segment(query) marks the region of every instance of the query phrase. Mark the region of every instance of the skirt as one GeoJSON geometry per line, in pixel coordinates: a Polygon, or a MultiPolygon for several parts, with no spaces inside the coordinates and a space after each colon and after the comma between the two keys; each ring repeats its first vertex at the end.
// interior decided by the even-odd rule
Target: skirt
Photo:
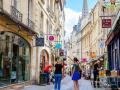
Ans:
{"type": "Polygon", "coordinates": [[[73,73],[72,80],[77,80],[81,79],[81,75],[79,71],[76,71],[73,73]]]}

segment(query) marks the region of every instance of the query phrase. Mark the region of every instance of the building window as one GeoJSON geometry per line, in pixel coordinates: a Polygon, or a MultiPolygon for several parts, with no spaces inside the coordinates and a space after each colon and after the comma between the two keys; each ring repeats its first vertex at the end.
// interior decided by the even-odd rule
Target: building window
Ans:
{"type": "Polygon", "coordinates": [[[0,9],[3,8],[3,0],[0,0],[0,9]]]}
{"type": "Polygon", "coordinates": [[[28,18],[31,19],[32,19],[32,14],[33,8],[33,4],[32,0],[28,0],[28,18]]]}
{"type": "Polygon", "coordinates": [[[40,31],[43,32],[43,28],[44,18],[43,13],[41,11],[40,20],[40,31]]]}

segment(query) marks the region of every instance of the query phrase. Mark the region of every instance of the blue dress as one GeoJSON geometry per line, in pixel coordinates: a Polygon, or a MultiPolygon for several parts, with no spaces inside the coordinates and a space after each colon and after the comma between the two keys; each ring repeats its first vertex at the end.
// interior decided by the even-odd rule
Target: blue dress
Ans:
{"type": "Polygon", "coordinates": [[[72,80],[77,80],[81,79],[81,75],[79,65],[77,64],[73,64],[73,68],[74,72],[73,73],[72,80]]]}

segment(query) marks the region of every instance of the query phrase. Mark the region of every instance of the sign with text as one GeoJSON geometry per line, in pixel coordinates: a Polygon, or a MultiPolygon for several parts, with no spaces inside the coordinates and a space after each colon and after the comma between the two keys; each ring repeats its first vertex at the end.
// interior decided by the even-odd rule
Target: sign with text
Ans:
{"type": "Polygon", "coordinates": [[[102,19],[102,28],[111,28],[111,19],[102,19]]]}
{"type": "Polygon", "coordinates": [[[44,38],[38,38],[37,36],[36,41],[36,46],[44,46],[44,38]]]}

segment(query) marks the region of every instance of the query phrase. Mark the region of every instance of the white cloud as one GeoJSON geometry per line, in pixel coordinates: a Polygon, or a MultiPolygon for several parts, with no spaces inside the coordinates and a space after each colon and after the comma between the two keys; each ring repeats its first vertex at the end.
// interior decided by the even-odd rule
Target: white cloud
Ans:
{"type": "Polygon", "coordinates": [[[69,8],[65,8],[65,26],[66,34],[65,38],[69,37],[71,32],[72,32],[73,28],[73,26],[77,24],[78,22],[79,16],[81,16],[81,12],[76,12],[69,8]]]}

